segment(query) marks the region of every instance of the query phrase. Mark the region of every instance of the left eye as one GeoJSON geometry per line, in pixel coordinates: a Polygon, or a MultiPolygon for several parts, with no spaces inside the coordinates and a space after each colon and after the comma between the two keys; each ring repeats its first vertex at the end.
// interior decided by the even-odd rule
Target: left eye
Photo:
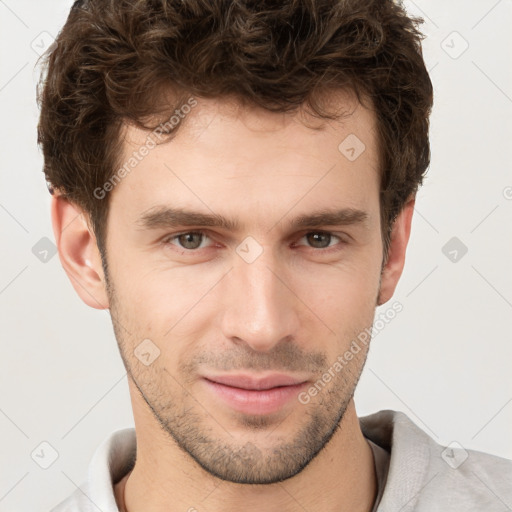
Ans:
{"type": "Polygon", "coordinates": [[[327,232],[311,232],[304,235],[301,239],[306,239],[309,244],[314,248],[318,249],[322,249],[330,247],[333,240],[338,242],[341,241],[341,238],[337,236],[327,232]]]}

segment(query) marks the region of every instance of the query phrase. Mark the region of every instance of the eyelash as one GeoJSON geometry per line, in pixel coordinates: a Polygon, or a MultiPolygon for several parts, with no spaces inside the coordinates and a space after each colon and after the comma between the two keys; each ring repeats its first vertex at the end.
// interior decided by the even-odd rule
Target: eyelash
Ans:
{"type": "MultiPolygon", "coordinates": [[[[325,248],[319,248],[309,247],[316,252],[325,254],[340,250],[339,245],[344,245],[348,242],[340,236],[328,231],[316,230],[318,231],[308,231],[301,236],[299,240],[300,240],[310,234],[318,234],[329,235],[339,240],[339,243],[325,248]]],[[[192,249],[187,249],[172,243],[172,241],[177,239],[181,236],[189,234],[200,234],[206,238],[210,238],[205,231],[196,230],[194,231],[186,231],[165,237],[161,242],[165,245],[173,245],[185,253],[194,253],[206,248],[208,247],[192,249]]]]}

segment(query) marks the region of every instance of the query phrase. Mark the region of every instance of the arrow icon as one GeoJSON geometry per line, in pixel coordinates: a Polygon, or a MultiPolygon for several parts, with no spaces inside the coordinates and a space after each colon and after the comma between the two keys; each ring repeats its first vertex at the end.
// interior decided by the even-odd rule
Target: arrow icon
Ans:
{"type": "Polygon", "coordinates": [[[37,259],[43,263],[46,263],[51,260],[53,256],[57,253],[57,248],[53,242],[47,237],[42,237],[32,248],[32,252],[37,259]]]}
{"type": "Polygon", "coordinates": [[[160,349],[149,339],[145,339],[135,348],[134,353],[141,363],[148,367],[151,364],[159,357],[160,353],[160,349]]]}
{"type": "Polygon", "coordinates": [[[442,459],[453,469],[457,469],[468,457],[468,453],[460,443],[455,441],[446,446],[446,447],[441,454],[442,459]]]}
{"type": "Polygon", "coordinates": [[[246,263],[251,263],[255,261],[259,257],[263,251],[262,247],[252,236],[248,236],[237,246],[236,251],[240,256],[246,263]]]}
{"type": "Polygon", "coordinates": [[[338,149],[343,156],[352,162],[354,161],[365,151],[366,147],[362,140],[353,133],[347,136],[338,146],[338,149]]]}
{"type": "Polygon", "coordinates": [[[443,246],[441,250],[444,255],[453,263],[457,263],[466,255],[468,251],[468,247],[458,238],[454,236],[443,246]]]}
{"type": "Polygon", "coordinates": [[[469,43],[458,31],[453,31],[445,37],[440,46],[443,50],[450,58],[454,59],[458,59],[469,47],[469,43]]]}
{"type": "Polygon", "coordinates": [[[46,441],[43,441],[32,451],[30,455],[32,459],[40,468],[45,469],[49,468],[54,462],[58,459],[59,455],[55,448],[51,444],[46,441]]]}

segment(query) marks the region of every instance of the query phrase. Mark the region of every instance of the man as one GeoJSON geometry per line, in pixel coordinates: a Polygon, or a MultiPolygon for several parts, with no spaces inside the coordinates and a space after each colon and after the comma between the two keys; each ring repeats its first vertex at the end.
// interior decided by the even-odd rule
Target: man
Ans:
{"type": "Polygon", "coordinates": [[[89,307],[109,310],[127,374],[136,428],[114,432],[95,453],[86,483],[53,511],[317,511],[504,510],[512,504],[512,462],[469,449],[467,461],[450,465],[445,458],[460,460],[461,452],[438,445],[401,412],[383,411],[358,419],[353,396],[367,356],[376,306],[390,302],[403,269],[417,190],[429,164],[428,120],[432,106],[432,86],[421,55],[421,34],[400,5],[391,1],[311,1],[92,0],[76,2],[48,60],[40,95],[39,140],[44,151],[46,177],[52,192],[52,218],[60,259],[77,293],[89,307]]]}

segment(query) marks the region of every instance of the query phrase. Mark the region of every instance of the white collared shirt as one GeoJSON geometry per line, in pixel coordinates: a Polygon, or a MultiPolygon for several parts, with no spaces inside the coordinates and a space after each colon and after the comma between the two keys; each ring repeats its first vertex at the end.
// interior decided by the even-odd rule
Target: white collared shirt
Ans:
{"type": "MultiPolygon", "coordinates": [[[[512,509],[512,461],[478,451],[459,448],[446,448],[435,441],[421,429],[403,412],[384,410],[359,418],[361,429],[373,450],[379,492],[372,512],[482,512],[505,512],[512,509]]],[[[96,450],[90,464],[86,481],[71,495],[49,512],[119,512],[114,495],[114,484],[121,480],[134,466],[136,453],[135,429],[127,428],[111,433],[96,450]]]]}

